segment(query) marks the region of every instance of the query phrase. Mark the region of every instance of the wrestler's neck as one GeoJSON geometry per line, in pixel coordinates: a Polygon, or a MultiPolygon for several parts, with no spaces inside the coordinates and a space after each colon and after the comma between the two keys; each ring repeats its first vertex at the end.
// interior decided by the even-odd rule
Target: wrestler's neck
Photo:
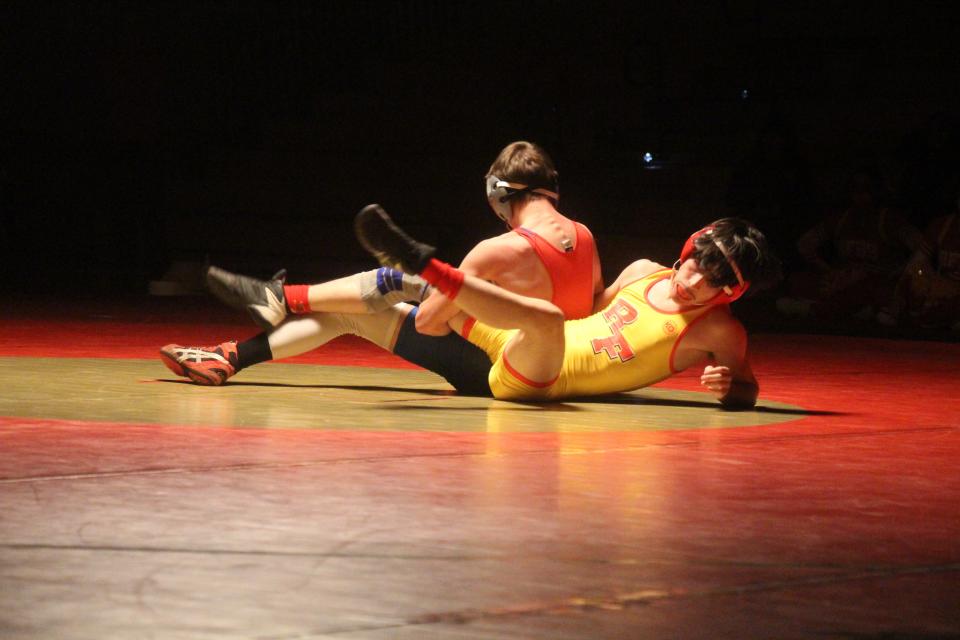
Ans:
{"type": "Polygon", "coordinates": [[[522,227],[539,232],[543,229],[557,228],[562,225],[566,227],[569,221],[557,211],[550,199],[543,197],[526,200],[513,205],[511,218],[509,226],[514,229],[522,227]]]}

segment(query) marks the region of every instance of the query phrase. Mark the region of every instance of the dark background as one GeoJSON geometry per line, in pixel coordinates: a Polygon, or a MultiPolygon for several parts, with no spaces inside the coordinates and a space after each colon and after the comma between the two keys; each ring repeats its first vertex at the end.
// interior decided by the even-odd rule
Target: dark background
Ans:
{"type": "MultiPolygon", "coordinates": [[[[837,200],[848,172],[864,163],[880,165],[895,191],[922,180],[932,165],[946,174],[955,167],[953,115],[958,107],[957,29],[946,3],[773,3],[758,0],[702,3],[404,1],[402,2],[167,2],[3,3],[0,16],[0,240],[6,291],[143,294],[177,262],[197,264],[207,260],[266,277],[275,267],[288,266],[295,280],[341,275],[371,264],[351,235],[352,216],[366,203],[377,201],[454,262],[476,241],[502,230],[483,199],[483,175],[500,148],[516,138],[537,141],[553,155],[562,176],[561,210],[593,227],[609,280],[635,256],[671,261],[687,233],[737,207],[734,178],[770,169],[750,154],[765,127],[795,138],[785,180],[794,186],[779,214],[756,212],[769,234],[790,238],[837,200]],[[942,151],[930,161],[930,145],[942,151]],[[642,158],[653,152],[652,169],[642,158]]],[[[921,227],[929,212],[907,198],[906,205],[921,227]]]]}

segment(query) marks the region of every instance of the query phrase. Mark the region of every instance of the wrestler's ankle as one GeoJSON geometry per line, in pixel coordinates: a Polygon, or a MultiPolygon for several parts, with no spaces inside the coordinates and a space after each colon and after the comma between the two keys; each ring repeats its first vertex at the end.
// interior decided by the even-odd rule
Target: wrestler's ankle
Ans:
{"type": "Polygon", "coordinates": [[[420,275],[425,280],[446,296],[452,300],[456,298],[463,284],[465,275],[463,272],[456,268],[435,258],[431,258],[420,275]]]}

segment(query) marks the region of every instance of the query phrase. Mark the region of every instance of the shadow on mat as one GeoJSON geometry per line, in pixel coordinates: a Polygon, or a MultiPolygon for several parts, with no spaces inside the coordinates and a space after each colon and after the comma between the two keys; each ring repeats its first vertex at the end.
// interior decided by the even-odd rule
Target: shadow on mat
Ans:
{"type": "MultiPolygon", "coordinates": [[[[725,408],[715,401],[686,400],[682,399],[639,397],[627,395],[611,395],[609,396],[592,396],[580,398],[566,398],[565,402],[547,401],[543,402],[531,401],[499,401],[513,406],[507,407],[499,406],[497,410],[573,412],[590,411],[587,407],[577,406],[570,403],[602,405],[631,405],[639,407],[669,407],[691,409],[717,410],[728,413],[746,413],[751,412],[772,415],[813,416],[840,416],[851,415],[843,412],[811,410],[799,408],[759,406],[747,409],[731,409],[725,408]]],[[[396,405],[395,409],[419,410],[467,411],[487,410],[487,407],[418,406],[404,405],[396,405]]]]}
{"type": "MultiPolygon", "coordinates": [[[[550,401],[498,401],[515,405],[517,410],[531,410],[565,412],[585,412],[585,408],[571,405],[570,403],[591,404],[605,404],[668,407],[720,410],[726,412],[752,412],[775,415],[818,416],[845,416],[851,414],[844,412],[795,408],[761,406],[745,409],[724,408],[713,400],[688,400],[672,398],[643,397],[627,394],[612,394],[612,395],[566,398],[564,402],[550,401]]],[[[431,396],[495,400],[489,396],[460,394],[453,390],[431,389],[421,389],[375,385],[348,385],[229,381],[223,387],[265,387],[269,388],[328,389],[406,393],[431,396]]],[[[395,408],[423,410],[427,409],[448,411],[457,410],[486,410],[488,407],[463,407],[435,406],[425,407],[405,405],[399,405],[395,408]]],[[[180,384],[196,384],[188,380],[156,379],[157,382],[180,384]]]]}
{"type": "MultiPolygon", "coordinates": [[[[367,391],[417,393],[415,394],[438,396],[462,396],[453,390],[431,389],[418,389],[406,387],[398,387],[371,385],[301,384],[295,383],[259,382],[228,381],[221,388],[239,387],[313,389],[333,389],[367,391]]],[[[191,385],[198,386],[193,381],[181,379],[177,380],[169,379],[156,379],[156,382],[191,385]]],[[[464,396],[468,397],[483,397],[481,396],[464,396]]]]}
{"type": "Polygon", "coordinates": [[[728,412],[753,412],[780,415],[819,416],[845,416],[850,414],[845,412],[816,410],[811,410],[800,408],[760,406],[742,409],[724,408],[716,400],[687,400],[672,398],[641,397],[627,394],[598,396],[579,398],[567,398],[568,402],[613,404],[628,405],[639,405],[717,409],[728,412]]]}

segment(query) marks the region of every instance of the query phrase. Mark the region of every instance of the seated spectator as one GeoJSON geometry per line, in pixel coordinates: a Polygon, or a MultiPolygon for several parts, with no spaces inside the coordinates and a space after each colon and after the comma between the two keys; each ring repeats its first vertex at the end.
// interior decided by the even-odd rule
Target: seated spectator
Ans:
{"type": "Polygon", "coordinates": [[[896,294],[897,284],[912,253],[920,250],[923,244],[922,234],[899,213],[886,205],[879,171],[867,166],[855,172],[851,177],[846,206],[802,235],[797,242],[797,250],[805,265],[793,274],[788,285],[791,296],[778,299],[776,308],[785,315],[812,316],[824,321],[841,322],[853,318],[878,321],[883,324],[897,324],[901,311],[900,299],[896,294]]]}
{"type": "Polygon", "coordinates": [[[948,327],[955,331],[960,331],[960,197],[954,210],[931,221],[925,232],[923,246],[914,254],[901,282],[900,292],[910,320],[920,328],[939,329],[948,327]]]}

